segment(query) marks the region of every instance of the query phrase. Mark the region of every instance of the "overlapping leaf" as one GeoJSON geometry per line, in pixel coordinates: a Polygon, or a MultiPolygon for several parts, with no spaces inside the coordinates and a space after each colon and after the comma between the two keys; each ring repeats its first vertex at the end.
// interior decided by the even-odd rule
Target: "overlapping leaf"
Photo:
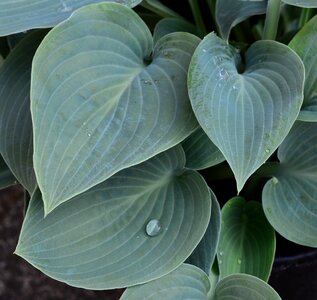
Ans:
{"type": "Polygon", "coordinates": [[[216,197],[210,189],[211,194],[212,206],[210,221],[207,229],[202,239],[196,248],[186,262],[190,264],[194,265],[200,268],[208,275],[210,274],[211,268],[215,258],[219,240],[220,233],[221,215],[219,204],[216,197]]]}
{"type": "Polygon", "coordinates": [[[203,236],[209,223],[211,207],[210,192],[202,177],[195,171],[184,169],[185,156],[181,146],[177,146],[139,165],[123,170],[99,185],[61,205],[44,218],[43,204],[39,190],[33,194],[22,229],[16,253],[49,276],[74,286],[92,289],[109,289],[134,285],[146,282],[162,276],[170,272],[180,265],[192,252],[203,236]]]}
{"type": "Polygon", "coordinates": [[[300,120],[312,122],[317,122],[317,58],[316,54],[317,50],[317,41],[315,37],[317,30],[317,15],[305,25],[296,35],[292,40],[289,45],[301,58],[305,66],[306,76],[305,80],[304,99],[304,103],[298,118],[300,120]]]}
{"type": "Polygon", "coordinates": [[[219,282],[216,286],[212,286],[206,274],[196,267],[191,265],[184,264],[171,273],[163,277],[146,284],[129,288],[124,293],[120,300],[137,300],[141,299],[148,300],[173,300],[177,299],[204,300],[281,300],[278,294],[267,284],[263,281],[250,275],[244,274],[236,274],[228,276],[219,282]]]}
{"type": "Polygon", "coordinates": [[[316,149],[317,141],[317,123],[301,122],[297,121],[289,134],[278,150],[278,156],[281,163],[280,169],[275,178],[266,183],[263,192],[263,206],[267,218],[274,228],[284,237],[296,243],[317,248],[317,153],[316,149]]]}
{"type": "Polygon", "coordinates": [[[245,57],[246,63],[244,71],[239,71],[241,67],[241,57],[234,48],[212,33],[207,35],[197,48],[194,54],[190,65],[188,83],[189,93],[194,111],[201,126],[213,142],[221,151],[231,167],[236,178],[238,191],[240,191],[251,174],[261,166],[277,148],[284,139],[297,117],[303,100],[304,68],[303,64],[295,52],[286,46],[274,41],[259,41],[253,44],[248,50],[245,57]]]}
{"type": "Polygon", "coordinates": [[[182,146],[185,152],[186,156],[186,166],[191,169],[199,170],[207,168],[218,164],[226,160],[220,151],[210,139],[206,134],[202,128],[198,128],[198,129],[182,142],[182,146]]]}
{"type": "Polygon", "coordinates": [[[33,168],[33,150],[32,127],[30,108],[30,87],[32,59],[37,48],[47,31],[39,31],[30,34],[23,39],[10,53],[0,70],[0,137],[0,151],[12,171],[18,180],[31,194],[36,186],[36,180],[33,168]]]}
{"type": "Polygon", "coordinates": [[[198,126],[188,98],[186,83],[187,71],[191,56],[199,41],[197,37],[188,33],[172,33],[159,40],[153,49],[152,37],[144,22],[130,8],[114,3],[105,3],[87,6],[76,11],[70,19],[54,28],[44,40],[34,58],[32,78],[31,103],[34,131],[34,162],[38,183],[42,192],[46,214],[61,203],[101,182],[120,170],[143,161],[177,144],[185,138],[198,126]]]}
{"type": "Polygon", "coordinates": [[[222,278],[235,273],[245,273],[250,274],[267,281],[271,271],[275,253],[275,234],[273,229],[268,222],[263,212],[261,205],[254,201],[247,202],[240,197],[230,199],[222,209],[222,225],[219,246],[217,252],[220,274],[222,278]]]}
{"type": "Polygon", "coordinates": [[[282,0],[284,3],[300,7],[312,8],[317,7],[317,5],[316,0],[282,0]]]}
{"type": "Polygon", "coordinates": [[[3,36],[23,31],[34,28],[48,28],[56,25],[70,16],[73,11],[88,4],[108,1],[121,3],[131,7],[138,5],[142,0],[53,0],[19,0],[15,1],[9,0],[2,0],[0,3],[0,36],[3,36]]]}
{"type": "Polygon", "coordinates": [[[266,11],[267,4],[267,0],[250,1],[246,0],[247,1],[239,0],[230,0],[232,1],[224,0],[217,0],[216,5],[216,20],[219,28],[220,34],[225,40],[229,39],[230,32],[233,27],[244,20],[251,16],[255,15],[264,14],[266,11]]]}
{"type": "Polygon", "coordinates": [[[165,276],[144,285],[128,288],[124,293],[120,299],[123,300],[137,300],[141,299],[146,300],[152,299],[153,300],[174,300],[178,299],[199,300],[208,300],[207,295],[211,287],[207,275],[201,270],[193,265],[183,264],[174,271],[165,276]]]}
{"type": "Polygon", "coordinates": [[[16,180],[14,176],[10,170],[5,163],[5,162],[0,154],[0,189],[2,189],[14,184],[15,184],[16,180]]]}

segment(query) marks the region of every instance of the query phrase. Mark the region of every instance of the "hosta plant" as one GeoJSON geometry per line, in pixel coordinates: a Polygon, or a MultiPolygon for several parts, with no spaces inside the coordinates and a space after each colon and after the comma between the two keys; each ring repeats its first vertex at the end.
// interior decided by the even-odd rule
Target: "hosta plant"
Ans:
{"type": "Polygon", "coordinates": [[[317,248],[317,21],[315,0],[226,0],[186,1],[176,4],[171,1],[144,0],[96,1],[90,0],[39,1],[23,0],[13,3],[7,0],[0,3],[0,103],[0,184],[2,188],[18,182],[26,189],[26,213],[15,253],[52,278],[80,288],[101,290],[125,288],[123,299],[281,299],[268,283],[276,250],[275,231],[293,243],[317,248]],[[235,182],[234,190],[224,193],[228,179],[235,182]]]}

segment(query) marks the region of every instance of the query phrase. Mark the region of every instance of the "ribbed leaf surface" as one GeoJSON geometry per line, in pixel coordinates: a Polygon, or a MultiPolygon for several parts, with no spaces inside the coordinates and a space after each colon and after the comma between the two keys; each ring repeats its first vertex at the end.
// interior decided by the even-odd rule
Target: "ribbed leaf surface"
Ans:
{"type": "Polygon", "coordinates": [[[210,192],[202,177],[197,172],[184,169],[185,156],[181,147],[177,146],[139,165],[123,170],[99,185],[61,205],[44,218],[43,204],[39,190],[32,197],[22,229],[16,253],[49,276],[74,286],[92,289],[109,289],[140,284],[161,277],[178,267],[192,252],[203,236],[209,223],[211,207],[210,192]]]}
{"type": "Polygon", "coordinates": [[[122,3],[128,6],[133,7],[139,4],[142,0],[14,0],[16,1],[8,0],[1,0],[0,5],[0,36],[8,35],[14,33],[20,32],[34,28],[45,28],[52,27],[69,17],[74,10],[91,3],[106,2],[105,1],[122,3]]]}
{"type": "Polygon", "coordinates": [[[317,26],[317,15],[305,25],[296,35],[292,40],[289,45],[301,58],[305,66],[306,78],[305,78],[304,101],[303,106],[299,115],[298,120],[306,121],[311,122],[317,122],[317,58],[316,54],[317,50],[317,42],[316,38],[317,26]]]}
{"type": "Polygon", "coordinates": [[[41,41],[47,32],[45,31],[39,31],[27,35],[9,54],[0,70],[0,137],[0,151],[8,165],[18,180],[31,194],[36,186],[36,180],[33,168],[33,150],[32,127],[30,108],[30,90],[31,70],[32,60],[35,52],[41,41]]]}
{"type": "Polygon", "coordinates": [[[267,281],[271,271],[275,253],[275,232],[268,222],[263,212],[261,204],[254,201],[246,202],[242,197],[236,197],[228,201],[222,209],[222,225],[219,244],[217,252],[220,274],[222,278],[235,273],[246,273],[257,277],[267,281]]]}
{"type": "Polygon", "coordinates": [[[298,121],[295,124],[290,133],[280,147],[278,151],[278,156],[281,163],[280,170],[275,177],[266,183],[262,194],[264,210],[267,218],[274,228],[284,237],[296,243],[317,248],[317,153],[316,149],[317,141],[317,123],[302,122],[298,121]]]}
{"type": "Polygon", "coordinates": [[[297,118],[303,100],[304,68],[303,64],[295,52],[288,47],[275,41],[258,41],[249,48],[245,56],[246,66],[242,73],[237,72],[242,59],[235,49],[212,33],[207,35],[197,48],[191,61],[188,81],[189,93],[194,111],[201,126],[213,142],[221,151],[231,167],[236,178],[238,192],[242,189],[247,179],[266,161],[282,142],[297,118]]]}
{"type": "Polygon", "coordinates": [[[317,3],[316,0],[282,0],[284,3],[300,7],[312,8],[317,7],[317,3]]]}
{"type": "Polygon", "coordinates": [[[207,294],[210,289],[210,284],[207,275],[197,267],[187,264],[182,264],[181,266],[172,272],[165,276],[146,284],[129,288],[126,290],[120,299],[123,300],[173,300],[187,300],[207,300],[207,294]]]}
{"type": "Polygon", "coordinates": [[[104,3],[87,6],[76,11],[68,20],[54,28],[46,37],[36,53],[33,64],[31,99],[31,106],[34,130],[34,162],[38,183],[41,190],[47,213],[63,202],[101,182],[120,170],[139,163],[177,144],[189,135],[196,128],[197,123],[188,98],[186,83],[187,71],[191,56],[199,41],[198,38],[188,33],[173,33],[159,40],[153,49],[152,37],[147,27],[137,14],[125,6],[113,3],[104,3]],[[153,62],[146,65],[152,54],[153,62]]]}

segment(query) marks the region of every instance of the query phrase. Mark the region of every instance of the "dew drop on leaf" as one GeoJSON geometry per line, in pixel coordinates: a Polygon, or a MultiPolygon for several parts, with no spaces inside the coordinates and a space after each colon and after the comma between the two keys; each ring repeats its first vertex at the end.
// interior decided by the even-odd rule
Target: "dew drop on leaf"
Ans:
{"type": "Polygon", "coordinates": [[[146,231],[147,235],[152,237],[156,236],[160,233],[161,229],[161,225],[160,221],[156,219],[153,219],[149,221],[146,226],[146,231]]]}
{"type": "Polygon", "coordinates": [[[242,262],[242,260],[240,259],[238,259],[237,262],[240,266],[242,262]]]}
{"type": "Polygon", "coordinates": [[[273,177],[272,181],[274,185],[278,184],[279,180],[275,177],[273,177]]]}

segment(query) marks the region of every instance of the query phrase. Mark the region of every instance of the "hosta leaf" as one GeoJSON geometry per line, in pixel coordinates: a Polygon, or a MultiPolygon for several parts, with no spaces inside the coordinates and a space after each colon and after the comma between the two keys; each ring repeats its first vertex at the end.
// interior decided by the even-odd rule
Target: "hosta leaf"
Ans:
{"type": "Polygon", "coordinates": [[[181,266],[172,272],[165,276],[146,284],[128,288],[122,295],[121,300],[140,300],[138,299],[147,300],[151,299],[154,300],[186,300],[184,299],[193,300],[208,300],[207,295],[210,289],[210,284],[207,275],[200,269],[192,265],[186,264],[182,264],[181,266]]]}
{"type": "Polygon", "coordinates": [[[2,0],[0,3],[0,36],[8,35],[14,33],[21,32],[33,28],[48,28],[56,25],[69,17],[74,10],[91,3],[96,3],[109,1],[110,2],[116,2],[124,4],[128,6],[133,7],[139,4],[142,0],[53,0],[40,0],[36,1],[32,0],[18,0],[13,2],[12,0],[2,0]]]}
{"type": "Polygon", "coordinates": [[[222,209],[222,224],[219,244],[217,252],[220,274],[222,278],[235,273],[245,273],[250,274],[267,281],[271,271],[275,253],[275,232],[268,222],[263,212],[261,205],[254,201],[246,202],[242,197],[235,197],[228,201],[222,209]]]}
{"type": "Polygon", "coordinates": [[[30,108],[30,87],[32,59],[37,48],[43,38],[47,32],[43,30],[31,33],[24,38],[9,54],[0,70],[0,137],[0,151],[8,165],[18,180],[31,194],[36,186],[36,180],[33,168],[33,151],[32,126],[30,108]]]}
{"type": "Polygon", "coordinates": [[[16,183],[16,180],[14,176],[10,170],[5,163],[5,162],[0,154],[0,189],[6,188],[7,187],[16,183]]]}
{"type": "Polygon", "coordinates": [[[315,37],[317,29],[317,16],[316,16],[306,24],[296,35],[292,40],[289,45],[301,58],[305,66],[306,75],[304,93],[304,103],[298,118],[300,120],[317,122],[317,80],[316,76],[317,66],[317,59],[316,55],[317,47],[317,41],[315,37]]]}
{"type": "Polygon", "coordinates": [[[153,38],[154,42],[158,41],[160,38],[167,34],[175,32],[188,32],[197,35],[197,30],[195,26],[191,23],[183,19],[177,18],[173,18],[169,17],[171,18],[164,18],[159,21],[156,25],[154,29],[153,38]]]}
{"type": "Polygon", "coordinates": [[[204,236],[196,248],[186,262],[190,264],[194,265],[200,268],[208,275],[210,274],[212,264],[214,261],[218,245],[220,233],[221,213],[220,209],[219,204],[216,197],[210,189],[211,194],[212,206],[210,221],[204,236]]]}
{"type": "Polygon", "coordinates": [[[172,33],[159,40],[153,49],[152,38],[148,29],[136,13],[124,6],[112,3],[104,3],[87,6],[76,11],[68,20],[54,28],[44,40],[34,58],[32,78],[31,103],[34,131],[34,164],[39,186],[42,192],[46,214],[61,203],[103,181],[121,169],[137,164],[177,144],[185,138],[198,126],[188,98],[186,83],[187,70],[192,54],[200,39],[188,33],[172,33]],[[147,66],[147,62],[152,51],[153,61],[147,66]]]}
{"type": "Polygon", "coordinates": [[[159,1],[157,0],[143,0],[141,5],[146,8],[150,10],[163,17],[181,17],[178,14],[167,6],[166,6],[159,1]]]}
{"type": "Polygon", "coordinates": [[[316,149],[317,141],[317,123],[296,122],[290,133],[280,147],[278,151],[278,156],[281,163],[280,170],[275,177],[266,183],[262,194],[264,210],[267,218],[274,228],[284,237],[296,243],[317,248],[317,153],[316,149]]]}
{"type": "Polygon", "coordinates": [[[186,155],[186,166],[191,169],[199,170],[207,168],[218,164],[226,160],[220,151],[214,144],[206,134],[202,128],[198,128],[198,129],[182,142],[182,145],[186,155]]]}
{"type": "Polygon", "coordinates": [[[231,167],[236,178],[238,191],[240,191],[251,174],[261,166],[277,148],[284,139],[297,117],[303,100],[304,66],[300,59],[293,50],[284,45],[274,41],[259,41],[253,44],[248,50],[245,57],[246,64],[244,71],[239,73],[241,59],[235,48],[227,44],[212,33],[207,35],[197,48],[194,54],[190,65],[188,83],[189,93],[194,111],[201,126],[210,138],[221,151],[231,167]]]}
{"type": "Polygon", "coordinates": [[[216,288],[215,297],[211,300],[282,300],[279,296],[270,286],[260,279],[256,277],[250,275],[244,274],[234,274],[225,278],[218,283],[216,288]]]}
{"type": "Polygon", "coordinates": [[[220,34],[224,40],[228,40],[230,33],[231,29],[236,25],[249,17],[254,15],[265,14],[267,5],[267,0],[254,1],[232,0],[231,1],[225,0],[217,0],[215,14],[216,12],[216,19],[219,29],[220,34]]]}
{"type": "Polygon", "coordinates": [[[92,289],[108,289],[139,284],[158,278],[170,272],[180,265],[190,254],[202,238],[209,222],[211,207],[210,192],[202,177],[195,171],[184,169],[185,156],[181,147],[177,146],[139,165],[123,170],[104,182],[58,207],[44,218],[43,205],[40,193],[37,189],[31,200],[23,226],[16,252],[33,265],[51,277],[74,286],[92,289]]]}
{"type": "Polygon", "coordinates": [[[285,3],[291,5],[298,6],[296,7],[301,7],[312,8],[317,7],[317,3],[316,0],[281,0],[285,3]]]}

